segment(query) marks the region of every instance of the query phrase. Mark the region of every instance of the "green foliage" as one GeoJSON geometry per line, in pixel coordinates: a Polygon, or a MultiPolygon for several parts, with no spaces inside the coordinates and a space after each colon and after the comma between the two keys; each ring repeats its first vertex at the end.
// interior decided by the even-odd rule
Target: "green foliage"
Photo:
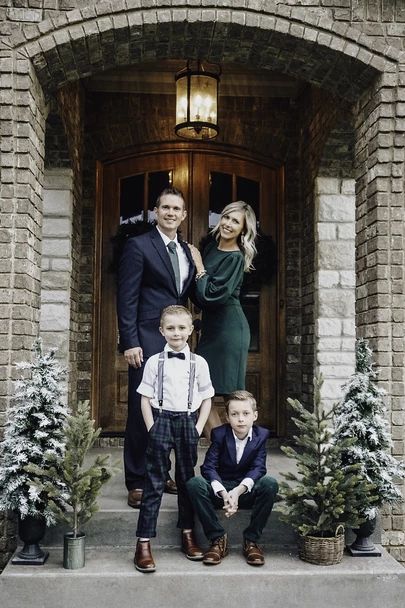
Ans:
{"type": "Polygon", "coordinates": [[[314,379],[314,411],[309,413],[298,400],[287,399],[296,416],[292,418],[300,433],[294,437],[297,449],[290,447],[281,447],[285,454],[296,461],[297,473],[290,472],[282,475],[287,481],[281,481],[280,490],[285,499],[285,505],[282,519],[303,535],[324,536],[333,536],[339,524],[355,527],[363,521],[360,515],[364,500],[364,494],[372,495],[372,486],[366,483],[360,474],[358,465],[341,466],[341,451],[349,445],[352,440],[345,440],[338,443],[333,440],[333,424],[334,408],[327,412],[322,408],[320,393],[322,377],[314,379]]]}
{"type": "Polygon", "coordinates": [[[402,500],[400,489],[395,483],[395,479],[405,478],[405,470],[404,465],[395,459],[390,452],[392,445],[391,436],[384,403],[385,392],[377,386],[378,375],[372,365],[372,352],[366,340],[360,338],[356,343],[356,371],[346,385],[343,398],[336,408],[335,415],[336,441],[352,439],[352,443],[342,450],[342,463],[359,465],[361,473],[368,482],[373,484],[378,498],[374,503],[368,501],[368,495],[365,495],[363,509],[365,516],[370,519],[376,516],[376,507],[386,503],[391,503],[402,500]]]}
{"type": "Polygon", "coordinates": [[[48,462],[56,463],[61,461],[64,449],[63,425],[68,411],[61,398],[61,382],[66,372],[59,364],[55,356],[55,349],[44,354],[41,339],[36,339],[33,344],[33,361],[19,363],[15,366],[21,371],[21,378],[16,381],[14,399],[8,411],[4,439],[0,447],[0,510],[15,510],[23,519],[27,516],[43,516],[48,524],[54,523],[54,514],[49,505],[49,493],[43,486],[40,491],[33,485],[33,475],[26,469],[29,463],[43,469],[48,482],[57,485],[60,472],[55,464],[55,481],[49,476],[48,462]]]}
{"type": "Polygon", "coordinates": [[[101,429],[94,430],[94,422],[90,416],[89,401],[83,401],[78,403],[76,412],[68,416],[65,429],[66,439],[66,449],[61,463],[55,463],[48,471],[34,465],[29,466],[29,471],[35,475],[35,484],[40,491],[45,490],[50,495],[50,507],[55,514],[56,518],[69,524],[76,538],[81,526],[88,521],[98,509],[97,498],[102,485],[108,481],[116,470],[110,463],[110,455],[97,455],[90,465],[86,464],[85,460],[88,453],[100,433],[101,429]],[[62,486],[62,490],[47,479],[50,473],[60,480],[62,486]]]}

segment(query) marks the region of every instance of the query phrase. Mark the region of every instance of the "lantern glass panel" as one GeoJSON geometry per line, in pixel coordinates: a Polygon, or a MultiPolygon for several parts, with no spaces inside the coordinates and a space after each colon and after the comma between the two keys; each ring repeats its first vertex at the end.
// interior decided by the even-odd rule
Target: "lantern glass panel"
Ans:
{"type": "Polygon", "coordinates": [[[187,122],[187,75],[178,79],[176,83],[176,124],[187,122]]]}
{"type": "Polygon", "coordinates": [[[217,82],[214,78],[203,75],[191,75],[190,100],[190,120],[193,122],[203,122],[216,124],[217,118],[217,82]]]}

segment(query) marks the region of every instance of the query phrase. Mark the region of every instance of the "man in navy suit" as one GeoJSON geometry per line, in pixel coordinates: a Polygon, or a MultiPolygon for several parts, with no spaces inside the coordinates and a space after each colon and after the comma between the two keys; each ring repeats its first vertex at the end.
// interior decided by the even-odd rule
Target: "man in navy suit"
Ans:
{"type": "MultiPolygon", "coordinates": [[[[178,304],[185,305],[195,270],[188,245],[178,239],[177,230],[186,215],[185,203],[182,193],[174,188],[167,188],[159,196],[154,210],[157,224],[151,231],[140,236],[129,239],[125,246],[119,265],[117,299],[117,309],[120,340],[120,348],[128,364],[128,414],[125,434],[124,451],[125,479],[128,495],[128,504],[137,509],[141,503],[145,471],[145,454],[148,436],[141,411],[140,396],[136,390],[142,379],[144,364],[149,357],[164,350],[165,341],[159,330],[159,320],[162,309],[170,305],[178,304]]],[[[169,479],[169,492],[172,483],[172,489],[175,493],[175,484],[169,479]]]]}
{"type": "Polygon", "coordinates": [[[203,477],[195,477],[186,482],[189,495],[211,546],[204,555],[203,562],[207,565],[218,565],[228,552],[227,536],[215,510],[222,508],[228,518],[236,513],[238,508],[251,509],[250,523],[243,533],[243,553],[249,565],[260,566],[264,564],[264,556],[262,548],[257,544],[270,515],[278,489],[278,482],[273,478],[266,475],[266,442],[269,435],[268,430],[253,424],[258,416],[256,402],[252,394],[246,391],[241,390],[230,393],[225,402],[228,423],[213,429],[211,435],[211,443],[201,469],[203,477]]]}

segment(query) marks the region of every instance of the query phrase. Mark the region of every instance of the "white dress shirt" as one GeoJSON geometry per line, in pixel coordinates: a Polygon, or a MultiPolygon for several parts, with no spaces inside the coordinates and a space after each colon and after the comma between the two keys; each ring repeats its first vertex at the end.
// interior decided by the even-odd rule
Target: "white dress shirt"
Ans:
{"type": "MultiPolygon", "coordinates": [[[[176,412],[186,412],[188,408],[189,379],[190,371],[190,350],[187,344],[181,352],[185,354],[185,360],[165,357],[163,375],[163,409],[176,412]]],[[[213,397],[215,392],[211,382],[208,365],[204,358],[195,354],[196,364],[191,411],[198,410],[203,400],[213,397]]],[[[151,399],[151,406],[159,410],[158,391],[158,367],[159,353],[150,357],[146,362],[142,380],[137,389],[138,393],[151,399]]],[[[172,349],[166,344],[164,349],[166,353],[172,349]]]]}
{"type": "MultiPolygon", "coordinates": [[[[252,440],[252,426],[245,438],[239,439],[236,435],[232,429],[232,432],[235,440],[236,456],[236,461],[238,465],[242,457],[245,448],[248,441],[252,440]]],[[[215,494],[218,495],[222,491],[226,491],[225,487],[217,480],[211,481],[211,486],[215,494]]],[[[254,485],[253,479],[249,478],[244,478],[241,482],[241,484],[245,485],[247,489],[247,493],[251,491],[254,485]]]]}
{"type": "MultiPolygon", "coordinates": [[[[186,254],[183,248],[179,243],[177,233],[173,241],[176,245],[176,249],[178,257],[179,262],[180,276],[180,281],[181,291],[183,290],[184,284],[188,277],[189,273],[189,268],[190,264],[186,254]]],[[[172,240],[168,237],[156,226],[158,231],[164,242],[166,249],[168,245],[172,240]]]]}

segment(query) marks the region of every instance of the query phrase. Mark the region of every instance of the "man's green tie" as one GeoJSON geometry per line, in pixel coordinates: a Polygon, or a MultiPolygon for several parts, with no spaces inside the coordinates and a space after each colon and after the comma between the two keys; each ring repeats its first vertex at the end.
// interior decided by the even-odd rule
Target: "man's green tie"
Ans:
{"type": "Polygon", "coordinates": [[[173,268],[177,290],[180,295],[180,291],[181,293],[180,272],[179,261],[178,257],[176,244],[174,241],[170,241],[167,246],[169,253],[170,260],[173,268]]]}

